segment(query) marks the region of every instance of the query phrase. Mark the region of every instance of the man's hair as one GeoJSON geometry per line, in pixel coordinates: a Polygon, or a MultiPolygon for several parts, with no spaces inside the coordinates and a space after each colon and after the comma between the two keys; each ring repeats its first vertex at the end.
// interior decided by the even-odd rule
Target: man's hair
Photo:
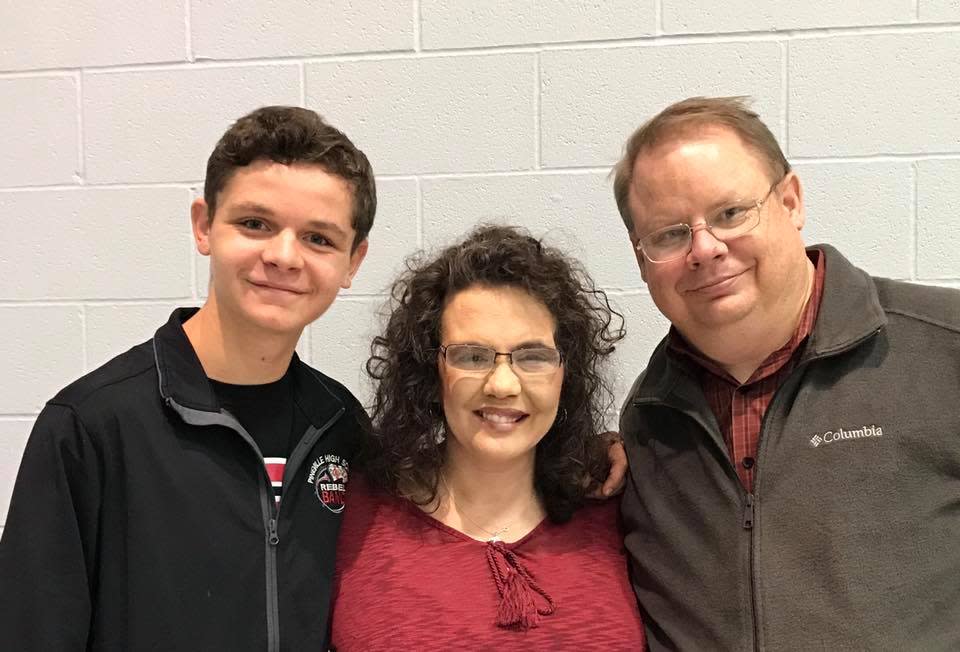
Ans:
{"type": "Polygon", "coordinates": [[[672,139],[692,135],[706,127],[722,127],[732,130],[746,146],[754,150],[764,161],[768,168],[771,183],[783,177],[791,169],[775,137],[755,112],[748,108],[750,98],[741,97],[692,97],[669,106],[634,131],[626,142],[623,155],[613,169],[614,183],[614,193],[619,212],[629,232],[633,232],[633,220],[628,203],[629,190],[636,160],[640,154],[672,139]]]}
{"type": "Polygon", "coordinates": [[[588,490],[598,487],[606,475],[606,443],[601,436],[605,414],[612,404],[612,394],[602,371],[604,362],[624,334],[622,316],[610,307],[606,294],[596,286],[577,261],[514,227],[483,225],[464,238],[433,256],[422,255],[409,259],[406,272],[393,284],[389,318],[382,335],[374,338],[366,370],[377,382],[372,418],[374,426],[365,443],[360,465],[369,481],[386,492],[426,505],[435,501],[446,444],[439,434],[446,432],[438,358],[441,341],[441,323],[444,310],[454,296],[469,288],[517,288],[546,305],[555,323],[555,339],[565,369],[557,417],[536,448],[534,483],[552,522],[565,522],[582,503],[588,490]]]}
{"type": "Polygon", "coordinates": [[[222,136],[208,159],[204,189],[204,197],[211,220],[215,213],[218,193],[222,191],[237,169],[259,160],[269,160],[286,165],[301,163],[318,165],[327,173],[345,179],[352,191],[352,226],[356,233],[353,244],[354,249],[366,238],[372,226],[376,210],[376,189],[372,168],[366,156],[342,132],[328,124],[317,113],[304,108],[288,106],[266,106],[258,109],[238,119],[222,136]]]}

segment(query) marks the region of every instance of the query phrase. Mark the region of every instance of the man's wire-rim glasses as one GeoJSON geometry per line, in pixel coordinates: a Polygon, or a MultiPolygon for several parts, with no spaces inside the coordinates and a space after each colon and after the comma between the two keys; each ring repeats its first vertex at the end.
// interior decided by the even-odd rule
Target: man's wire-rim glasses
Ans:
{"type": "Polygon", "coordinates": [[[660,228],[639,239],[635,246],[651,263],[667,263],[685,256],[691,251],[694,231],[703,229],[709,231],[718,241],[725,242],[744,235],[754,229],[760,223],[760,210],[782,179],[772,184],[763,197],[745,205],[733,205],[722,208],[701,223],[693,226],[687,223],[674,224],[660,228]]]}

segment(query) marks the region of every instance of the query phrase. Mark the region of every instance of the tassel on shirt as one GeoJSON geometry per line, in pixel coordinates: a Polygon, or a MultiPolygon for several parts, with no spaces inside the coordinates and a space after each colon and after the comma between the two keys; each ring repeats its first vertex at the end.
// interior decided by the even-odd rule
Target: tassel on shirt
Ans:
{"type": "Polygon", "coordinates": [[[487,545],[487,558],[501,598],[499,603],[496,624],[500,627],[511,629],[525,630],[538,627],[541,617],[554,613],[556,606],[551,597],[540,587],[519,558],[500,541],[490,541],[487,545]],[[546,603],[547,607],[537,607],[538,595],[546,603]],[[503,560],[502,564],[498,558],[503,560]]]}

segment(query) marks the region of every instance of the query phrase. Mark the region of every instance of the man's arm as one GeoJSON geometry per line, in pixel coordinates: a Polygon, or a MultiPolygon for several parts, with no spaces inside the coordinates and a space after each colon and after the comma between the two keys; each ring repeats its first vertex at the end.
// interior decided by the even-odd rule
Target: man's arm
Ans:
{"type": "Polygon", "coordinates": [[[87,646],[92,611],[91,582],[95,562],[100,503],[100,466],[95,449],[72,409],[57,405],[48,405],[39,416],[27,443],[15,485],[10,508],[0,544],[0,630],[5,649],[26,651],[53,650],[84,650],[87,646]]]}
{"type": "Polygon", "coordinates": [[[600,435],[607,443],[607,453],[609,464],[608,476],[601,487],[590,494],[589,498],[602,499],[610,497],[623,491],[626,481],[626,474],[628,470],[628,463],[622,439],[619,433],[614,431],[609,431],[600,435]]]}

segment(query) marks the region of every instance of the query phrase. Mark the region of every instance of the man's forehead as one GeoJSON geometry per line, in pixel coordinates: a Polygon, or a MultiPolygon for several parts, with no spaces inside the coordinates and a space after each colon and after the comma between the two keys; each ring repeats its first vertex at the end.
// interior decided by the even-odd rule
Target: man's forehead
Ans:
{"type": "Polygon", "coordinates": [[[680,161],[685,160],[706,162],[720,160],[727,156],[740,156],[745,153],[756,157],[739,135],[730,128],[714,125],[704,125],[688,128],[663,136],[638,152],[634,168],[643,163],[660,166],[666,161],[680,161]]]}

